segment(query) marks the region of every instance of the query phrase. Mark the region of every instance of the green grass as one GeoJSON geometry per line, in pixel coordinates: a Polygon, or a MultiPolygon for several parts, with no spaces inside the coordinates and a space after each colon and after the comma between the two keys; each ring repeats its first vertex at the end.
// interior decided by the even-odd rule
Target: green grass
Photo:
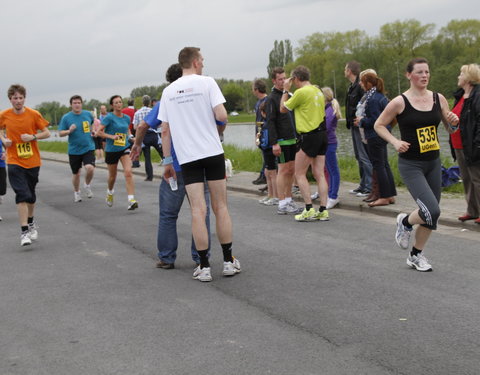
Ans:
{"type": "Polygon", "coordinates": [[[255,114],[249,113],[239,113],[239,115],[237,116],[228,116],[228,122],[229,124],[240,123],[250,122],[251,123],[255,122],[255,114]]]}
{"type": "MultiPolygon", "coordinates": [[[[231,160],[234,170],[239,171],[259,172],[262,165],[262,156],[259,150],[241,148],[233,145],[224,145],[225,156],[231,160]]],[[[342,181],[355,182],[359,182],[359,176],[358,165],[356,161],[353,157],[339,157],[338,160],[340,171],[342,181]]],[[[54,142],[39,142],[40,150],[45,151],[63,153],[67,153],[68,142],[52,141],[54,142]]],[[[396,186],[404,186],[398,171],[398,157],[393,155],[389,160],[396,186]]],[[[455,195],[464,193],[462,183],[457,183],[443,189],[443,192],[450,193],[455,195]]],[[[448,157],[442,158],[442,165],[448,168],[454,164],[452,159],[448,157]]],[[[159,156],[155,151],[151,151],[152,162],[157,163],[161,160],[159,156]]],[[[309,173],[309,179],[313,181],[312,173],[309,173]]],[[[140,160],[144,161],[143,154],[140,160]]]]}

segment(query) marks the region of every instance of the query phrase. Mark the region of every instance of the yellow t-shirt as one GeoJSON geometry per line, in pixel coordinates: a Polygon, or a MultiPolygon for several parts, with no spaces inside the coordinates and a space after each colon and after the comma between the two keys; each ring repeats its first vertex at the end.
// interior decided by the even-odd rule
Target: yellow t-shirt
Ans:
{"type": "Polygon", "coordinates": [[[285,107],[289,110],[294,112],[296,127],[298,133],[307,133],[317,128],[325,119],[325,101],[324,96],[320,89],[312,85],[308,85],[296,90],[291,98],[284,103],[285,107]]]}
{"type": "Polygon", "coordinates": [[[38,130],[42,130],[49,124],[38,111],[25,107],[23,114],[16,114],[11,108],[0,112],[0,128],[6,129],[6,137],[12,140],[12,146],[6,147],[7,155],[7,164],[15,164],[25,168],[33,168],[41,165],[41,161],[37,141],[25,142],[21,141],[21,134],[29,134],[33,135],[37,134],[38,130]]]}

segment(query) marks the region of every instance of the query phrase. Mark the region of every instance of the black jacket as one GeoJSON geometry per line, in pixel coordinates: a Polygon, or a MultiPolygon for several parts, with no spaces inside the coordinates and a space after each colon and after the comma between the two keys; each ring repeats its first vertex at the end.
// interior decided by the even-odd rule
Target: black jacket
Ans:
{"type": "MultiPolygon", "coordinates": [[[[462,111],[460,115],[460,127],[463,151],[467,165],[480,164],[480,85],[475,85],[468,99],[465,99],[462,111]]],[[[464,89],[460,89],[454,94],[455,100],[454,107],[464,94],[464,89]]]]}
{"type": "Polygon", "coordinates": [[[292,120],[292,113],[280,113],[280,102],[283,92],[274,87],[266,102],[267,126],[269,137],[269,144],[273,146],[281,139],[287,140],[296,138],[295,129],[295,125],[292,120]]]}
{"type": "Polygon", "coordinates": [[[346,123],[347,128],[350,129],[353,125],[356,115],[356,108],[358,103],[363,96],[364,95],[364,91],[361,87],[359,83],[359,78],[357,75],[355,82],[351,83],[348,89],[346,97],[345,109],[346,123]]]}

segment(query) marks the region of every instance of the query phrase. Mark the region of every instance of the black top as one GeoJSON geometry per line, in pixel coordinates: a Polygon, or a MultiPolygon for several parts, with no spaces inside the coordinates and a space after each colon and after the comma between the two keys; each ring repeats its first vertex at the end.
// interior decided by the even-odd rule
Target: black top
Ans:
{"type": "Polygon", "coordinates": [[[295,129],[292,113],[280,113],[280,102],[283,92],[273,87],[271,93],[268,97],[266,104],[267,122],[267,127],[269,135],[269,145],[275,145],[280,140],[288,140],[296,138],[295,129]]]}
{"type": "Polygon", "coordinates": [[[355,81],[349,85],[346,97],[345,105],[345,109],[346,125],[349,130],[353,125],[354,121],[356,117],[356,110],[358,102],[360,101],[364,94],[364,90],[361,87],[359,81],[359,77],[357,76],[355,81]]]}
{"type": "Polygon", "coordinates": [[[405,110],[397,116],[398,123],[402,140],[410,143],[409,150],[404,153],[400,153],[399,156],[406,159],[417,160],[434,160],[439,157],[439,151],[440,147],[437,134],[438,126],[442,118],[441,113],[441,107],[439,97],[437,93],[433,93],[433,106],[431,110],[427,111],[421,111],[414,108],[409,101],[406,96],[402,94],[405,104],[405,110]]]}

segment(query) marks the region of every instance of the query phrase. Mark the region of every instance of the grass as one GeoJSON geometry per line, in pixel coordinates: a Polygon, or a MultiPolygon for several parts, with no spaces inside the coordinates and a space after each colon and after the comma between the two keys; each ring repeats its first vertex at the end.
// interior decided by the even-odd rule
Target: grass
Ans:
{"type": "MultiPolygon", "coordinates": [[[[231,160],[234,170],[239,171],[259,172],[262,166],[262,156],[259,150],[241,148],[233,145],[224,145],[225,156],[231,160]]],[[[353,157],[339,157],[338,160],[340,171],[342,181],[355,182],[359,182],[359,176],[358,165],[356,161],[353,157]]],[[[43,151],[62,153],[67,153],[68,142],[55,141],[50,142],[39,142],[39,148],[43,151]]],[[[398,171],[398,156],[392,156],[389,160],[396,186],[404,186],[398,171]]],[[[462,183],[457,183],[443,189],[444,193],[460,194],[464,193],[462,183]]],[[[442,164],[447,168],[455,164],[450,157],[442,158],[442,164]]],[[[156,152],[152,152],[152,162],[160,162],[160,157],[156,152]]],[[[313,181],[313,176],[309,173],[310,180],[313,181]]],[[[141,160],[144,159],[142,154],[141,160]]]]}
{"type": "Polygon", "coordinates": [[[250,122],[251,123],[255,122],[255,114],[251,113],[239,113],[239,115],[237,116],[228,116],[228,122],[229,124],[240,123],[250,122]]]}

